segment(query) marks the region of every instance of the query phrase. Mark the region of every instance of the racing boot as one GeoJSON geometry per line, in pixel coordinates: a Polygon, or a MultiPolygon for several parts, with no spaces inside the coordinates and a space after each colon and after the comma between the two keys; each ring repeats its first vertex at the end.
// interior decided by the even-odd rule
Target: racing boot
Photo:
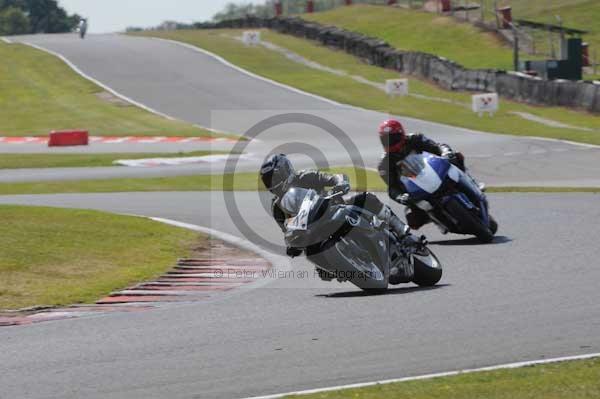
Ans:
{"type": "Polygon", "coordinates": [[[384,204],[381,210],[377,215],[377,219],[378,218],[386,224],[399,239],[402,239],[410,233],[410,228],[400,219],[397,216],[391,209],[390,207],[384,204]]]}
{"type": "MultiPolygon", "coordinates": [[[[389,280],[392,285],[411,282],[414,276],[414,265],[410,262],[408,258],[400,257],[390,263],[390,274],[389,280]]],[[[400,220],[395,213],[386,205],[383,206],[377,217],[385,223],[400,240],[411,234],[410,233],[410,227],[400,220]]]]}

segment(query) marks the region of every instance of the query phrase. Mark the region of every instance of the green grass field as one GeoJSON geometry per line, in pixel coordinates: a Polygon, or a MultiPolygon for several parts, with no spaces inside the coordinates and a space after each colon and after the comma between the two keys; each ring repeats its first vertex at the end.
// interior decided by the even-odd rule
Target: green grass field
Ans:
{"type": "Polygon", "coordinates": [[[101,153],[79,154],[51,154],[43,153],[5,154],[0,154],[0,169],[44,168],[86,167],[91,167],[114,166],[113,162],[117,160],[134,159],[155,158],[194,157],[209,155],[220,154],[225,152],[201,151],[196,151],[192,152],[166,153],[101,153]]]}
{"type": "MultiPolygon", "coordinates": [[[[403,115],[483,131],[514,135],[547,137],[600,144],[600,117],[564,108],[537,107],[501,100],[501,110],[492,118],[476,116],[470,109],[471,94],[445,91],[432,84],[410,77],[410,92],[427,98],[413,96],[391,99],[381,90],[346,77],[315,69],[290,60],[283,54],[262,47],[248,48],[233,37],[242,35],[240,30],[226,30],[200,31],[186,30],[170,32],[146,32],[145,35],[172,39],[192,44],[209,50],[250,71],[285,84],[344,103],[398,115],[403,115]],[[588,131],[551,127],[524,119],[510,112],[521,112],[556,121],[572,126],[589,128],[595,131],[588,131]]],[[[367,65],[354,57],[325,47],[314,42],[264,30],[264,39],[286,48],[309,60],[365,78],[373,82],[382,83],[387,79],[400,77],[395,72],[367,65]]]]}
{"type": "MultiPolygon", "coordinates": [[[[359,5],[352,7],[341,7],[330,11],[303,15],[304,18],[330,25],[334,25],[383,39],[399,49],[427,52],[443,56],[471,68],[487,68],[512,69],[512,49],[497,38],[494,34],[480,30],[469,23],[463,23],[451,18],[415,10],[359,5]],[[485,48],[485,56],[481,52],[481,48],[485,48]]],[[[597,22],[600,17],[600,3],[596,0],[513,0],[509,2],[498,2],[499,6],[510,4],[513,9],[513,19],[526,19],[548,23],[557,24],[556,15],[560,16],[565,26],[590,31],[583,39],[591,44],[591,49],[600,50],[600,26],[597,22]]],[[[548,36],[543,32],[536,32],[536,48],[545,51],[549,51],[548,36]]],[[[493,19],[494,0],[484,0],[487,20],[493,19]]],[[[524,53],[522,59],[539,58],[524,53]]],[[[558,46],[558,37],[554,36],[555,42],[558,46]]]]}
{"type": "MultiPolygon", "coordinates": [[[[125,178],[75,181],[59,181],[20,183],[0,183],[0,195],[27,194],[74,193],[130,192],[188,191],[248,191],[265,190],[259,179],[258,172],[251,173],[237,173],[233,175],[205,175],[151,178],[125,178]]],[[[373,171],[358,172],[349,167],[345,168],[333,168],[332,173],[344,173],[350,177],[353,187],[357,190],[380,191],[385,189],[383,182],[377,173],[373,171]]]]}
{"type": "MultiPolygon", "coordinates": [[[[544,5],[540,0],[534,0],[528,7],[523,9],[523,13],[525,17],[541,22],[552,23],[557,23],[555,16],[558,15],[562,18],[564,25],[573,28],[589,31],[589,33],[582,38],[590,44],[590,56],[598,63],[600,63],[600,3],[596,0],[550,0],[551,4],[544,5]]],[[[600,79],[600,66],[597,67],[596,74],[589,74],[586,78],[600,79]]]]}
{"type": "MultiPolygon", "coordinates": [[[[79,193],[139,192],[194,191],[248,191],[265,190],[258,177],[258,173],[237,173],[233,175],[205,175],[150,178],[125,178],[90,180],[11,183],[0,183],[0,195],[37,194],[79,193]]],[[[331,173],[342,173],[349,176],[353,190],[359,191],[386,192],[387,188],[376,171],[368,170],[364,171],[348,167],[332,168],[331,173]]],[[[524,192],[557,193],[571,192],[600,193],[600,188],[576,187],[490,187],[487,192],[524,192]]]]}
{"type": "Polygon", "coordinates": [[[296,396],[291,396],[287,398],[306,399],[433,399],[530,399],[538,398],[549,399],[596,399],[600,397],[600,358],[590,360],[550,364],[499,371],[471,373],[450,377],[373,386],[365,388],[335,391],[310,395],[296,396]]]}
{"type": "Polygon", "coordinates": [[[0,43],[0,111],[0,136],[15,136],[46,135],[52,130],[75,129],[87,129],[94,135],[124,136],[128,135],[151,136],[214,136],[211,132],[197,128],[187,123],[165,119],[121,101],[110,95],[94,84],[78,75],[59,59],[42,51],[37,50],[24,45],[0,43]]]}
{"type": "Polygon", "coordinates": [[[0,206],[0,240],[2,247],[0,254],[0,309],[15,309],[37,305],[64,305],[80,303],[89,303],[115,290],[124,288],[131,284],[154,278],[170,268],[178,258],[188,256],[191,252],[192,247],[202,243],[206,239],[190,231],[135,217],[128,217],[92,211],[38,207],[0,206]]]}
{"type": "MultiPolygon", "coordinates": [[[[557,22],[556,16],[560,16],[565,26],[587,31],[590,33],[584,36],[584,40],[590,43],[592,47],[600,50],[600,27],[597,22],[600,17],[600,3],[596,0],[513,0],[509,2],[513,9],[513,13],[516,19],[529,19],[541,22],[556,24],[557,22]]],[[[493,0],[486,0],[488,9],[492,9],[493,0]]]]}
{"type": "Polygon", "coordinates": [[[398,49],[425,52],[445,57],[470,68],[489,68],[512,69],[512,49],[499,40],[494,34],[485,32],[467,23],[458,23],[453,18],[419,11],[388,7],[360,5],[350,7],[342,7],[329,11],[302,15],[303,18],[327,25],[333,25],[382,39],[398,49]],[[485,48],[485,54],[481,53],[485,48]]]}

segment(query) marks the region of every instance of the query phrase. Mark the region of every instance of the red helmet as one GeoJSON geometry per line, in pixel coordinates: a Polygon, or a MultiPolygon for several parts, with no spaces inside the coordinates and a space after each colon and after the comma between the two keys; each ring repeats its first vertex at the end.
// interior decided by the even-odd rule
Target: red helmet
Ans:
{"type": "Polygon", "coordinates": [[[391,119],[384,122],[380,125],[379,130],[380,139],[385,150],[385,151],[389,153],[398,152],[402,150],[405,144],[406,140],[406,134],[403,126],[398,120],[391,119]]]}

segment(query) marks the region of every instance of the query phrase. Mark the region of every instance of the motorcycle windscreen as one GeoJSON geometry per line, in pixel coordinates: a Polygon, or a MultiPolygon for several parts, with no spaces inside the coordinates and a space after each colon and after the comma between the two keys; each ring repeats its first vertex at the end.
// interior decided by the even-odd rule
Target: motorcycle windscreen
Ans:
{"type": "Polygon", "coordinates": [[[440,187],[447,174],[450,165],[448,161],[442,158],[426,153],[421,154],[411,154],[402,161],[401,168],[401,175],[400,179],[406,188],[408,193],[418,198],[419,197],[435,193],[440,187]]]}
{"type": "Polygon", "coordinates": [[[281,208],[288,214],[293,216],[287,219],[285,223],[288,230],[306,230],[308,225],[308,220],[313,202],[318,198],[316,191],[307,189],[294,187],[286,192],[281,201],[281,208]]]}

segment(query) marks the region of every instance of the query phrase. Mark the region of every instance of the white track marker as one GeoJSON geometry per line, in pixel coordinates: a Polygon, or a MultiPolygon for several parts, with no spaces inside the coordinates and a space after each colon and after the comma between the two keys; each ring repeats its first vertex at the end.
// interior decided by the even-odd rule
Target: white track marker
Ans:
{"type": "Polygon", "coordinates": [[[590,359],[600,357],[600,353],[590,354],[539,360],[520,362],[480,368],[445,372],[418,376],[361,383],[308,390],[278,394],[254,397],[244,399],[274,399],[294,395],[306,395],[327,392],[349,389],[361,388],[384,384],[396,383],[454,376],[463,374],[498,370],[519,368],[524,367],[569,361],[590,359]]]}

